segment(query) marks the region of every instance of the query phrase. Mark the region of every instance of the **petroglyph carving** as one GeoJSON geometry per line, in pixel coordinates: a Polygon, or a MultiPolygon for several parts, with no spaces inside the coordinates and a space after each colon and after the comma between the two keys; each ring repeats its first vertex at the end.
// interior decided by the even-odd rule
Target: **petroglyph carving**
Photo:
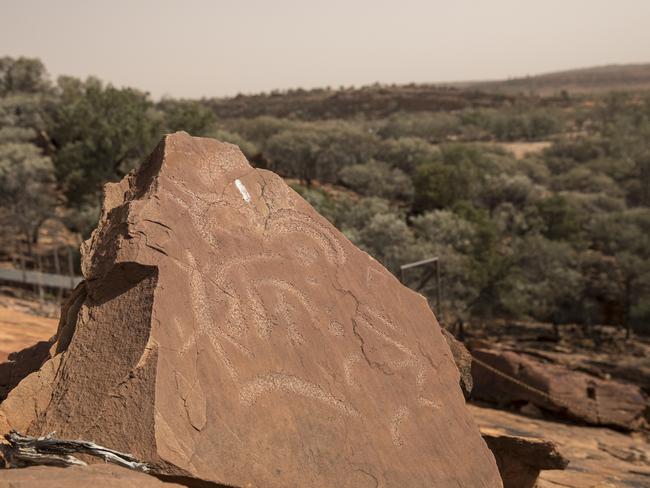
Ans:
{"type": "Polygon", "coordinates": [[[248,406],[254,405],[260,396],[271,392],[279,392],[295,394],[307,398],[317,400],[337,410],[341,413],[348,416],[357,416],[358,412],[333,396],[325,391],[320,386],[295,376],[276,373],[258,377],[244,385],[241,390],[241,396],[242,402],[248,406]]]}
{"type": "Polygon", "coordinates": [[[394,416],[392,421],[391,430],[391,435],[393,443],[398,447],[403,447],[405,442],[401,435],[400,431],[400,427],[403,422],[408,418],[409,414],[409,409],[405,406],[401,406],[397,411],[394,416]]]}
{"type": "Polygon", "coordinates": [[[344,372],[345,381],[348,386],[353,387],[358,386],[355,382],[353,372],[352,374],[352,369],[355,364],[363,360],[362,355],[355,352],[346,358],[343,366],[344,372]]]}
{"type": "Polygon", "coordinates": [[[333,264],[340,265],[344,264],[347,258],[344,250],[336,235],[329,229],[311,217],[296,211],[288,209],[281,209],[272,213],[269,222],[269,228],[270,232],[267,236],[268,240],[284,234],[296,234],[309,237],[323,250],[328,261],[333,264]]]}
{"type": "Polygon", "coordinates": [[[343,336],[345,332],[344,326],[338,321],[336,320],[331,320],[328,327],[330,334],[334,335],[335,336],[343,336]]]}
{"type": "Polygon", "coordinates": [[[356,248],[273,173],[251,168],[235,146],[181,134],[168,136],[138,172],[109,187],[100,225],[82,251],[87,295],[73,319],[77,325],[66,352],[46,362],[40,371],[26,377],[0,406],[0,422],[41,436],[54,430],[71,438],[89,436],[100,443],[131,452],[164,474],[186,478],[189,485],[263,486],[273,488],[289,486],[379,486],[499,488],[500,481],[496,466],[465,408],[456,370],[426,301],[399,284],[380,264],[356,248]]]}

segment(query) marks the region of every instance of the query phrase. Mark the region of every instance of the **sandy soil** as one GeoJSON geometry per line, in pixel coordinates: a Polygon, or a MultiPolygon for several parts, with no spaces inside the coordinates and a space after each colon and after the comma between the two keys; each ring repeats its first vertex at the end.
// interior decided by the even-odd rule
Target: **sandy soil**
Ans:
{"type": "Polygon", "coordinates": [[[548,141],[537,141],[533,142],[520,142],[500,143],[497,144],[513,154],[517,159],[521,159],[527,155],[539,153],[545,149],[551,146],[552,143],[548,141]]]}
{"type": "Polygon", "coordinates": [[[38,304],[22,300],[0,297],[0,362],[5,361],[9,353],[23,349],[39,341],[48,339],[57,331],[58,319],[36,315],[33,311],[38,309],[38,304]]]}

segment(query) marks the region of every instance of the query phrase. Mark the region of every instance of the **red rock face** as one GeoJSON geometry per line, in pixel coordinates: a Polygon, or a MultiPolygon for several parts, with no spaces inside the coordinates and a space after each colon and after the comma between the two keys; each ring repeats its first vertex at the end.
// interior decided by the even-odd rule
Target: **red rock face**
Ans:
{"type": "Polygon", "coordinates": [[[54,357],[12,391],[0,408],[7,425],[34,435],[55,431],[59,437],[90,439],[102,445],[130,453],[154,465],[159,472],[230,485],[276,487],[296,486],[501,487],[497,466],[466,409],[459,385],[459,375],[438,325],[424,298],[402,286],[385,268],[355,247],[272,172],[253,169],[235,146],[179,133],[166,137],[141,169],[118,184],[107,185],[104,211],[97,229],[81,249],[87,294],[68,310],[59,332],[69,346],[53,348],[54,357]]]}
{"type": "Polygon", "coordinates": [[[472,352],[476,358],[542,392],[544,396],[509,381],[480,365],[474,362],[472,368],[474,383],[473,398],[503,405],[531,403],[545,409],[588,424],[603,425],[632,430],[644,427],[647,423],[646,414],[648,407],[648,399],[639,387],[611,379],[607,381],[579,371],[573,371],[562,365],[543,361],[529,354],[492,349],[477,349],[472,352]]]}

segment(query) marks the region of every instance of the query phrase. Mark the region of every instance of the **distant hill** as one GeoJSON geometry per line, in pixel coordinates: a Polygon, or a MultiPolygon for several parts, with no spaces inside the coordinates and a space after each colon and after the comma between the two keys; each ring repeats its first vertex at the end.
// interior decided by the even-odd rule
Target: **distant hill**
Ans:
{"type": "Polygon", "coordinates": [[[513,102],[514,97],[504,94],[492,94],[469,88],[465,89],[430,84],[384,85],[377,84],[356,88],[332,89],[326,88],[306,90],[300,89],[250,95],[240,95],[230,98],[215,98],[206,101],[213,109],[218,116],[224,118],[251,117],[266,115],[283,118],[288,117],[306,120],[327,119],[346,119],[360,117],[371,119],[385,117],[397,112],[450,111],[471,107],[492,107],[497,108],[513,102]]]}
{"type": "Polygon", "coordinates": [[[496,81],[468,82],[452,83],[451,86],[464,89],[474,89],[489,92],[507,94],[532,93],[543,96],[554,95],[564,91],[577,94],[595,94],[612,91],[629,91],[650,90],[650,63],[639,64],[611,65],[561,71],[533,76],[496,81]]]}
{"type": "Polygon", "coordinates": [[[635,91],[650,90],[650,63],[642,64],[614,65],[571,70],[513,79],[496,81],[462,82],[441,84],[375,85],[337,89],[323,88],[306,90],[298,89],[224,98],[215,98],[204,101],[222,118],[248,118],[262,115],[307,120],[327,119],[382,118],[398,112],[431,112],[460,110],[466,108],[499,108],[521,102],[539,106],[564,106],[565,102],[560,95],[562,91],[577,95],[597,95],[616,90],[635,91]]]}

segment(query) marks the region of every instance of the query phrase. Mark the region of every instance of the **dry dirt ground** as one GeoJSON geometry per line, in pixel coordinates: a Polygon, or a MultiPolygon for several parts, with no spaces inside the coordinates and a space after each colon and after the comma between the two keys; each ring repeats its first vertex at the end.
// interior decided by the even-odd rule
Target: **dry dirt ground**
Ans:
{"type": "Polygon", "coordinates": [[[541,141],[527,142],[523,141],[521,142],[501,143],[497,144],[513,154],[517,159],[521,159],[528,155],[540,153],[545,149],[551,146],[551,141],[541,141]]]}
{"type": "MultiPolygon", "coordinates": [[[[567,471],[543,471],[538,482],[539,488],[573,487],[577,488],[606,487],[650,487],[650,445],[643,434],[626,434],[605,428],[577,426],[474,405],[469,405],[470,410],[483,432],[493,434],[506,434],[542,438],[556,442],[562,454],[571,461],[567,471]]],[[[0,362],[5,360],[10,352],[19,350],[36,342],[50,338],[56,331],[57,319],[37,315],[51,312],[36,302],[0,296],[0,362]]]]}
{"type": "MultiPolygon", "coordinates": [[[[49,339],[57,331],[58,319],[40,316],[33,312],[39,310],[39,304],[29,301],[0,296],[0,362],[5,361],[10,353],[30,346],[36,342],[49,339]]],[[[48,309],[42,309],[45,314],[48,309]]]]}

